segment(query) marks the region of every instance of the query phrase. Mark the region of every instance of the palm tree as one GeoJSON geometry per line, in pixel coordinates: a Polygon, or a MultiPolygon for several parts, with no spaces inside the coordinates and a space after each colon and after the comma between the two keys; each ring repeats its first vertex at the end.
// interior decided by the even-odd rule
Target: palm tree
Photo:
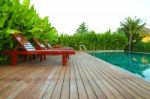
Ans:
{"type": "MultiPolygon", "coordinates": [[[[127,36],[128,40],[128,50],[131,51],[132,49],[131,48],[131,44],[138,40],[139,38],[139,34],[143,32],[144,27],[146,24],[147,23],[143,23],[139,17],[137,20],[136,16],[133,20],[131,17],[127,17],[124,22],[123,20],[120,24],[120,28],[118,29],[121,33],[122,32],[127,36]]],[[[132,47],[133,49],[133,46],[132,47]]]]}

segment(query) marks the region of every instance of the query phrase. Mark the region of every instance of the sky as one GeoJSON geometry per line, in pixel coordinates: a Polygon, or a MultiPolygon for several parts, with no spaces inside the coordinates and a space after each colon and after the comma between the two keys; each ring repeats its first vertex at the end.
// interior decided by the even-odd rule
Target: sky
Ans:
{"type": "Polygon", "coordinates": [[[108,29],[112,29],[110,30],[114,31],[120,26],[120,22],[124,20],[125,18],[129,16],[133,18],[136,16],[137,18],[141,18],[143,21],[147,23],[146,27],[150,28],[150,12],[149,14],[150,8],[150,0],[31,0],[31,4],[34,4],[36,10],[40,15],[42,17],[49,16],[49,20],[52,25],[57,29],[59,34],[63,33],[70,34],[74,34],[76,30],[82,22],[86,22],[87,26],[88,26],[89,30],[93,30],[97,33],[101,33],[107,31],[108,29]]]}

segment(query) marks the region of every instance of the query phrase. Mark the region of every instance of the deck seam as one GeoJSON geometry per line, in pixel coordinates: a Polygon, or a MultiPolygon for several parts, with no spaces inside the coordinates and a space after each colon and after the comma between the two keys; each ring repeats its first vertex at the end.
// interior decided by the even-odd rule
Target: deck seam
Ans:
{"type": "Polygon", "coordinates": [[[78,66],[76,59],[75,58],[75,63],[77,67],[75,68],[77,68],[80,75],[81,80],[85,91],[88,99],[89,99],[89,97],[87,93],[87,91],[85,87],[85,85],[83,81],[83,78],[82,77],[79,69],[78,66]]]}
{"type": "MultiPolygon", "coordinates": [[[[85,71],[84,71],[82,66],[80,62],[78,62],[81,66],[81,68],[83,72],[83,73],[87,80],[90,86],[90,87],[92,90],[97,99],[98,99],[98,97],[95,92],[88,78],[87,79],[87,75],[85,73],[85,71]]],[[[79,66],[78,67],[79,69],[79,66]]],[[[88,95],[88,97],[89,97],[89,96],[88,95]]]]}
{"type": "Polygon", "coordinates": [[[92,73],[89,73],[89,71],[86,67],[85,65],[86,71],[88,71],[89,74],[97,86],[102,93],[104,94],[105,98],[107,98],[107,96],[103,91],[99,85],[95,80],[91,74],[92,73]]]}

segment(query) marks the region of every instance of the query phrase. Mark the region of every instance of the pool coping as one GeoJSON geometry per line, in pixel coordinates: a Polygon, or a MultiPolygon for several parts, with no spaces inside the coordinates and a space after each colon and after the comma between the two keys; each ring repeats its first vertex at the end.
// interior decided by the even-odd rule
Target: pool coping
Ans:
{"type": "Polygon", "coordinates": [[[101,52],[126,52],[123,50],[96,50],[98,51],[94,50],[90,50],[92,51],[87,51],[85,52],[90,52],[88,53],[93,52],[95,53],[96,51],[96,53],[101,52]]]}
{"type": "Polygon", "coordinates": [[[138,52],[130,51],[118,50],[96,50],[98,51],[94,50],[90,50],[92,51],[85,51],[89,53],[95,52],[93,53],[97,52],[95,53],[102,52],[126,52],[139,53],[150,54],[150,52],[138,52]]]}

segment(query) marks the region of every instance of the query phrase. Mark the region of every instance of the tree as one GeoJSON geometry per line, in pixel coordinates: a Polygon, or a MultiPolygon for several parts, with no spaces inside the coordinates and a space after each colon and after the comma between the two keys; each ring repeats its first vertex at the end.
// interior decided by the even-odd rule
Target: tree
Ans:
{"type": "Polygon", "coordinates": [[[79,26],[79,28],[77,29],[75,34],[82,34],[90,32],[89,31],[88,27],[85,22],[82,22],[79,26]]]}
{"type": "Polygon", "coordinates": [[[139,34],[143,32],[144,28],[144,27],[146,24],[147,23],[143,23],[140,18],[136,18],[136,16],[133,20],[131,17],[127,17],[124,22],[123,20],[120,24],[120,29],[119,27],[118,31],[122,32],[127,36],[128,40],[128,44],[126,48],[127,51],[127,48],[130,52],[134,47],[134,44],[139,41],[140,37],[139,34]]]}

